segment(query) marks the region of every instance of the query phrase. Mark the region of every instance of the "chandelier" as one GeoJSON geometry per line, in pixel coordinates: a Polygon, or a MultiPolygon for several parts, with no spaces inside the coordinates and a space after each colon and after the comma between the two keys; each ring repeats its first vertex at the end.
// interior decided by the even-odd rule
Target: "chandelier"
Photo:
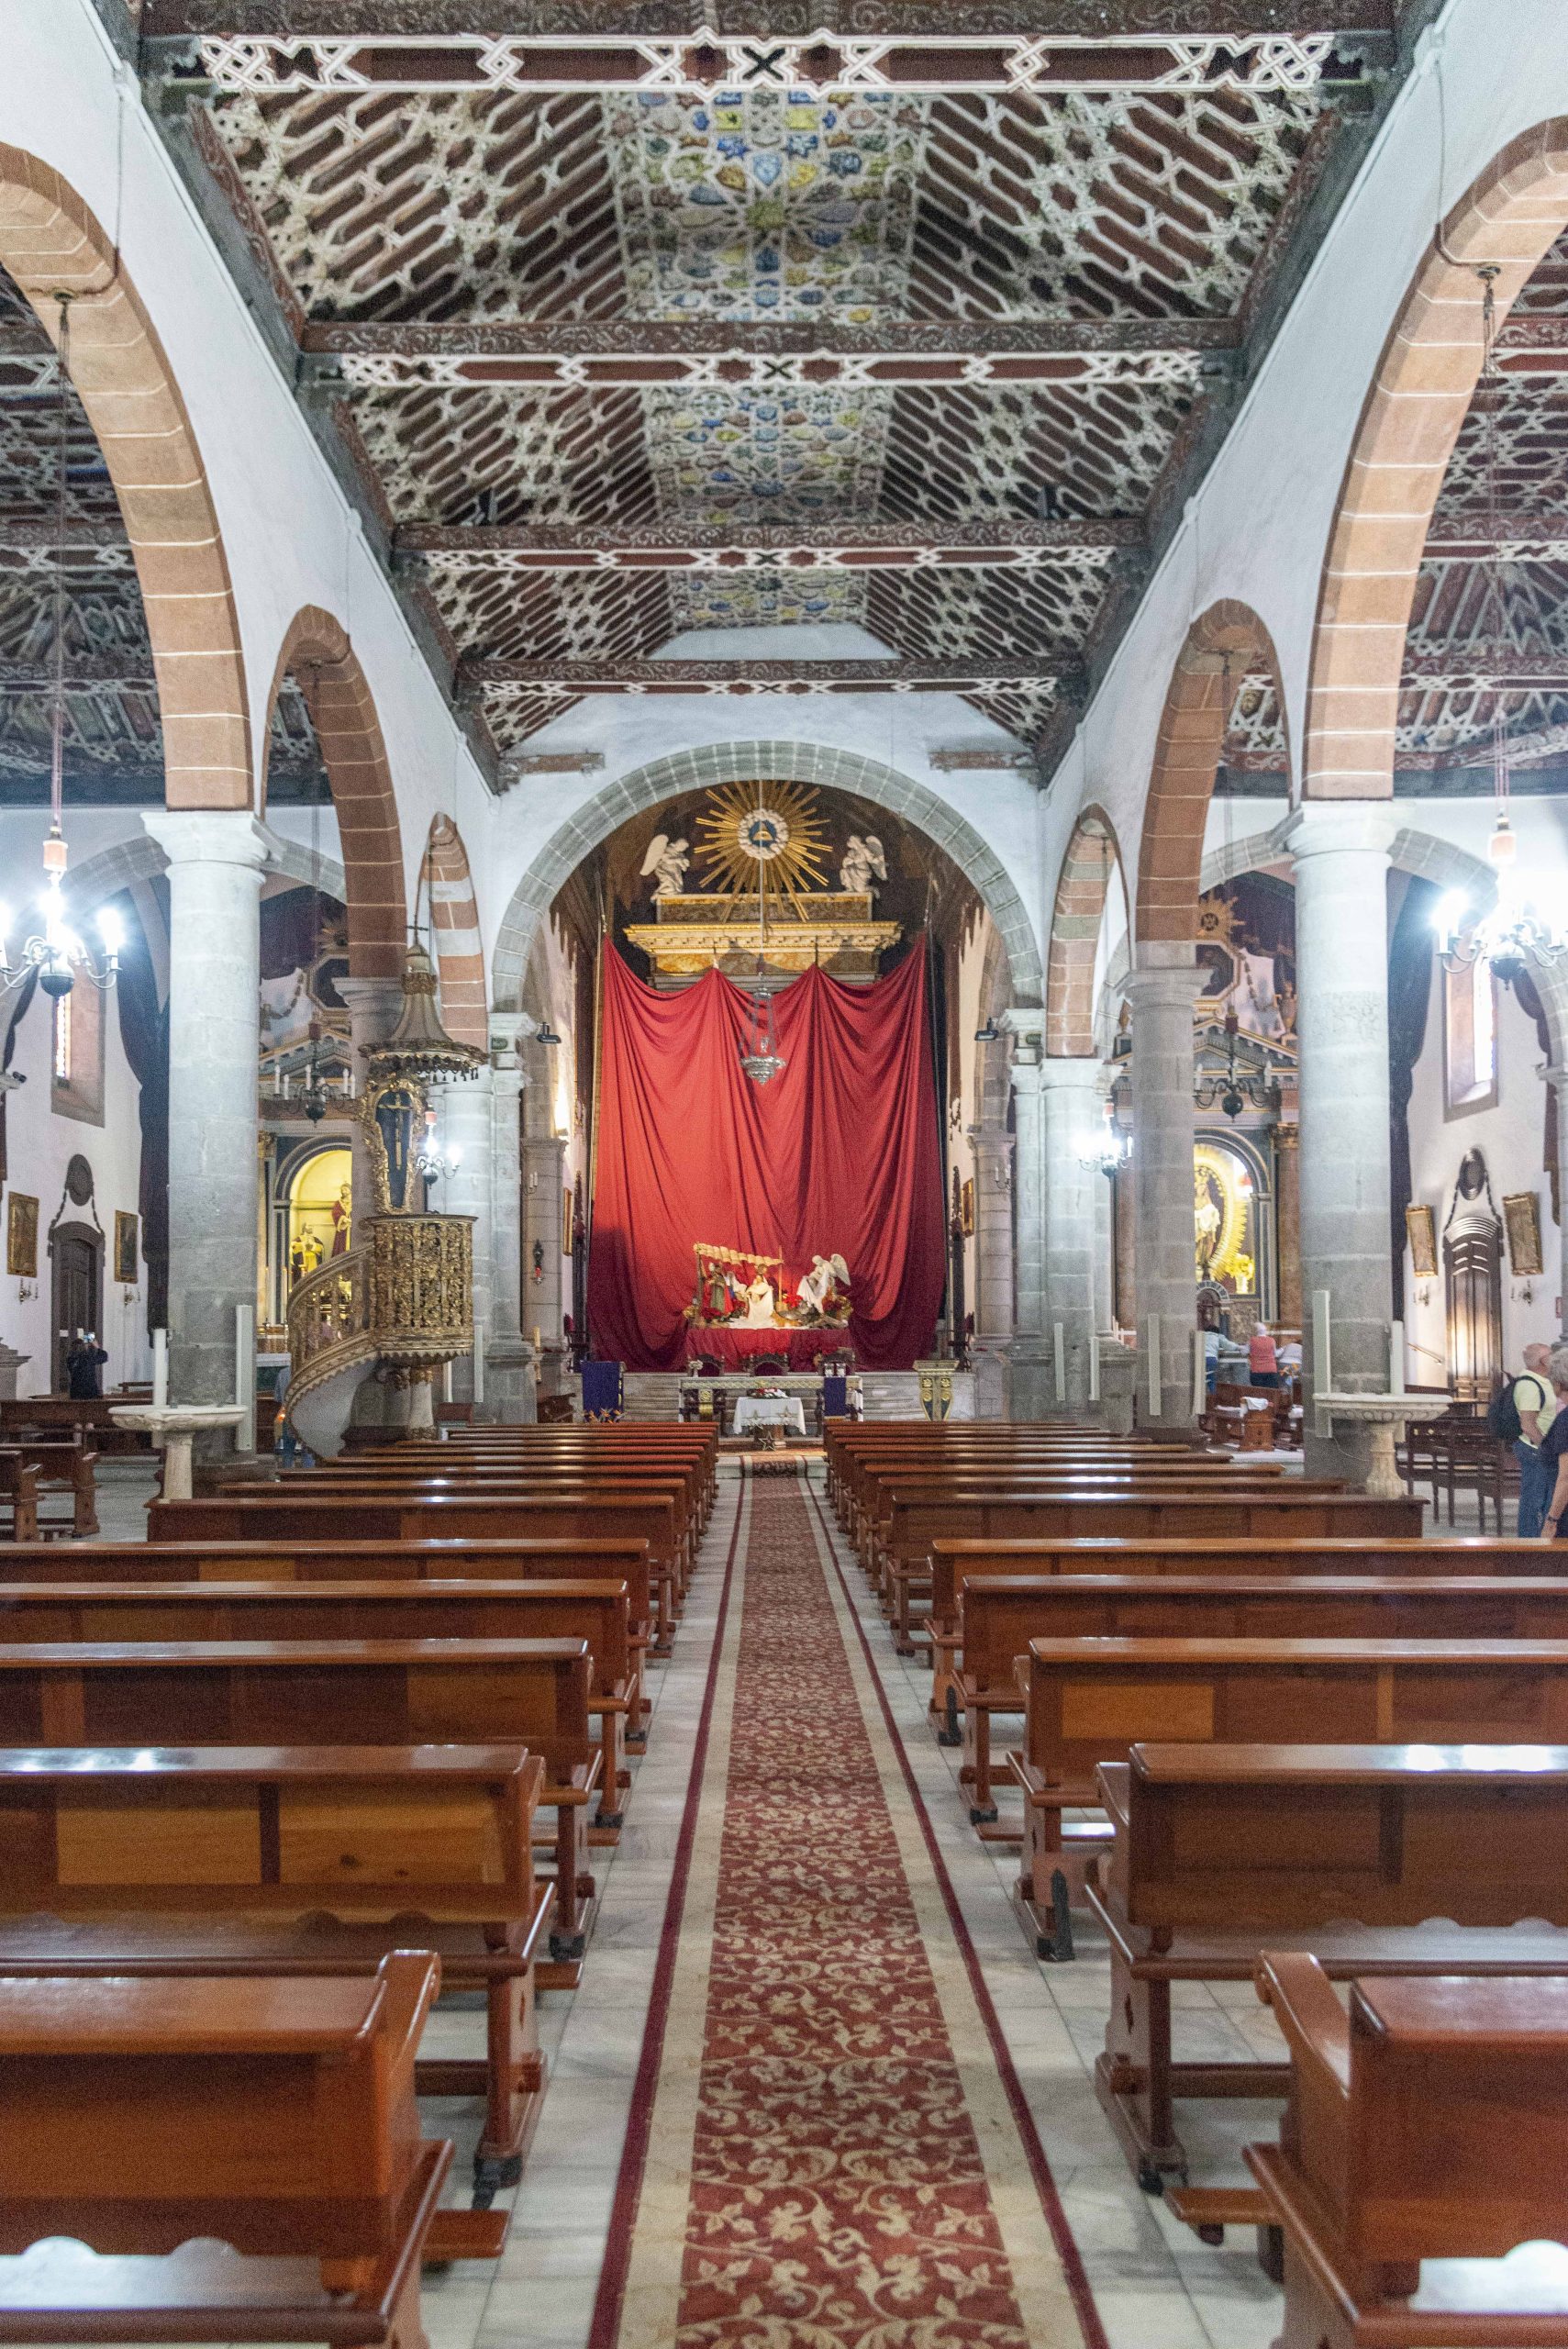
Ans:
{"type": "Polygon", "coordinates": [[[25,939],[15,964],[9,960],[7,943],[12,919],[0,907],[0,999],[33,981],[55,1002],[68,996],[79,978],[102,991],[116,985],[122,938],[118,918],[108,907],[100,911],[95,921],[104,954],[98,960],[67,919],[62,890],[68,853],[62,829],[63,751],[66,717],[65,655],[70,402],[70,294],[56,293],[60,312],[57,353],[59,394],[55,480],[55,561],[52,621],[50,827],[43,849],[45,885],[38,902],[41,926],[25,939]]]}
{"type": "MultiPolygon", "coordinates": [[[[1540,910],[1521,885],[1518,870],[1518,841],[1510,823],[1508,742],[1499,680],[1495,683],[1492,723],[1496,820],[1487,849],[1495,882],[1495,901],[1490,912],[1474,918],[1464,891],[1445,893],[1434,915],[1441,961],[1450,972],[1472,967],[1484,959],[1505,984],[1513,984],[1532,963],[1550,968],[1568,951],[1568,933],[1540,910]]],[[[1487,603],[1496,651],[1506,650],[1507,578],[1502,551],[1496,439],[1496,414],[1503,381],[1496,362],[1495,291],[1498,267],[1489,263],[1476,270],[1483,285],[1483,362],[1477,391],[1485,391],[1485,453],[1489,541],[1487,603]]]]}
{"type": "Polygon", "coordinates": [[[1218,1106],[1229,1119],[1235,1120],[1248,1106],[1264,1112],[1280,1108],[1279,1085],[1272,1074],[1258,1074],[1241,1069],[1238,1056],[1240,1028],[1234,1008],[1228,1009],[1224,1019],[1225,1066],[1195,1083],[1195,1105],[1206,1110],[1218,1106]]]}
{"type": "Polygon", "coordinates": [[[436,1139],[437,1112],[428,1106],[424,1113],[424,1134],[413,1155],[413,1164],[416,1171],[428,1184],[456,1174],[462,1163],[463,1155],[462,1145],[455,1142],[444,1146],[436,1139]]]}

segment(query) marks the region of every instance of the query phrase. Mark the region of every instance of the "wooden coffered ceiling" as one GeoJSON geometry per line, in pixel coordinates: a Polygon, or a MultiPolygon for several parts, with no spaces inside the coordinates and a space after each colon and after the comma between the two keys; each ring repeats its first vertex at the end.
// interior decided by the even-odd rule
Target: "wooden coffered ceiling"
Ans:
{"type": "MultiPolygon", "coordinates": [[[[1007,730],[1044,780],[1148,566],[1200,473],[1404,68],[1431,0],[96,0],[141,73],[145,101],[386,561],[491,772],[506,784],[538,731],[586,694],[957,689],[1007,730]],[[687,629],[856,621],[887,649],[877,663],[678,664],[654,657],[687,629]]],[[[112,495],[77,415],[67,642],[75,658],[72,759],[138,790],[159,746],[144,629],[112,495]]],[[[48,352],[28,312],[2,310],[0,374],[0,774],[36,762],[48,704],[28,683],[48,653],[48,352]]],[[[1490,725],[1488,694],[1457,666],[1478,625],[1478,473],[1466,427],[1418,600],[1400,764],[1447,772],[1490,725]]],[[[1568,273],[1554,259],[1507,328],[1510,509],[1563,516],[1563,531],[1519,565],[1518,660],[1568,656],[1555,629],[1568,493],[1540,452],[1559,444],[1557,384],[1538,353],[1568,351],[1568,273]]],[[[1260,681],[1240,680],[1229,761],[1234,787],[1264,787],[1280,757],[1277,716],[1260,681]]],[[[270,754],[274,787],[310,795],[320,774],[303,701],[288,696],[270,754]]],[[[1548,681],[1507,703],[1539,734],[1565,716],[1548,681]]]]}

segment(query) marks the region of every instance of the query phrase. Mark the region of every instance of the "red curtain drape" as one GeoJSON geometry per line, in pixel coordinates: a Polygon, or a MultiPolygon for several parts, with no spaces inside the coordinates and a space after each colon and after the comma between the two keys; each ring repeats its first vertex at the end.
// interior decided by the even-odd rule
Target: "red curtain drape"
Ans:
{"type": "Polygon", "coordinates": [[[931,1346],[944,1286],[944,1216],[923,941],[888,977],[860,988],[812,969],[774,996],[774,1024],[785,1070],[762,1087],[741,1070],[751,998],[715,970],[680,994],[660,993],[639,981],[613,950],[604,953],[599,1127],[590,1265],[589,1318],[596,1352],[638,1369],[675,1369],[703,1346],[683,1318],[695,1291],[698,1243],[781,1256],[791,1281],[809,1271],[814,1254],[841,1252],[851,1272],[850,1343],[867,1368],[906,1368],[931,1346]]]}

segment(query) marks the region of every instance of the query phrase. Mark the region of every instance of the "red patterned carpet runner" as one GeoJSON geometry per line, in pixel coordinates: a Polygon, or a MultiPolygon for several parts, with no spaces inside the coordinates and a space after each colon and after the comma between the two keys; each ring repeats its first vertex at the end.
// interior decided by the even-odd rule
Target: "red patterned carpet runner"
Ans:
{"type": "Polygon", "coordinates": [[[809,1506],[794,1480],[752,1482],[749,1530],[716,1672],[702,1801],[667,2005],[655,2001],[657,2088],[644,2115],[648,2161],[634,2220],[625,2176],[619,2288],[607,2272],[594,2335],[595,2349],[668,2342],[687,2349],[810,2343],[812,2349],[916,2349],[971,2343],[995,2349],[1101,2341],[1031,2126],[1016,2119],[1022,2098],[988,2031],[871,1677],[822,1565],[809,1506]]]}

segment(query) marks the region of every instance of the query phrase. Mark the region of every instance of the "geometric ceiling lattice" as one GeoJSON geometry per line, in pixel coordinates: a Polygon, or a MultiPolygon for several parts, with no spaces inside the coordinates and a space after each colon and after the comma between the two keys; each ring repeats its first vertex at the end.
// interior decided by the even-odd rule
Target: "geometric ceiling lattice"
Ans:
{"type": "Polygon", "coordinates": [[[606,171],[603,109],[594,95],[515,96],[468,92],[223,99],[213,117],[281,269],[311,317],[364,320],[419,315],[453,318],[528,313],[562,318],[614,314],[625,302],[614,200],[606,171]]]}
{"type": "Polygon", "coordinates": [[[1238,306],[1326,100],[1317,88],[1267,95],[1226,89],[1204,95],[952,95],[932,101],[911,280],[912,307],[925,315],[1060,317],[1078,313],[1229,316],[1238,306]]]}

